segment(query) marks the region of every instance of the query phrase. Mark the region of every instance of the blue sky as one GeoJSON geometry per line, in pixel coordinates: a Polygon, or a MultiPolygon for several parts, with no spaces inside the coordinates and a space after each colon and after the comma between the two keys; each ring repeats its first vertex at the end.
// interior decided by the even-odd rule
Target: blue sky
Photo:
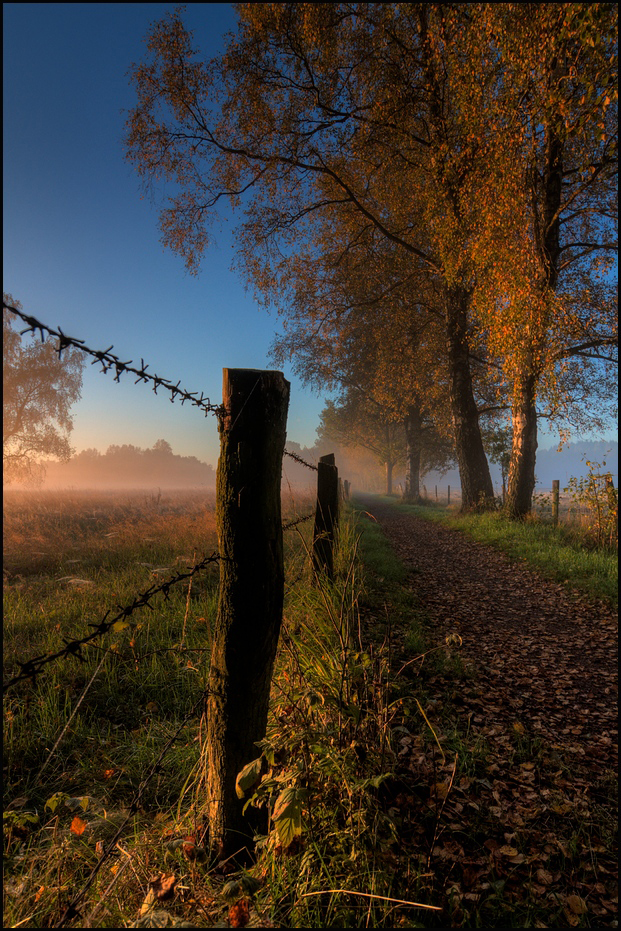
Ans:
{"type": "MultiPolygon", "coordinates": [[[[267,353],[281,321],[259,308],[231,268],[234,252],[231,222],[213,228],[215,242],[206,253],[199,278],[188,276],[181,259],[159,243],[157,204],[143,197],[139,180],[124,158],[122,139],[126,113],[136,101],[127,76],[131,63],[143,60],[148,26],[174,7],[159,3],[19,4],[4,4],[4,289],[22,302],[25,311],[98,349],[114,344],[114,351],[124,360],[144,358],[153,372],[220,402],[222,367],[272,368],[267,353]]],[[[174,404],[126,375],[119,384],[87,364],[81,400],[74,408],[72,443],[77,451],[92,446],[104,451],[111,443],[129,443],[148,448],[160,437],[169,441],[177,454],[194,455],[215,465],[219,447],[215,419],[187,405],[174,404]]],[[[231,4],[189,4],[184,18],[206,58],[223,49],[225,32],[235,29],[236,18],[231,4]]],[[[287,438],[312,446],[324,399],[312,393],[285,369],[292,386],[287,438]]],[[[541,431],[540,448],[556,444],[556,437],[541,431]]]]}
{"type": "MultiPolygon", "coordinates": [[[[233,257],[232,222],[212,228],[216,243],[207,251],[199,278],[187,276],[182,260],[159,243],[157,204],[144,197],[136,174],[124,158],[122,139],[126,112],[136,100],[127,76],[130,65],[145,58],[144,40],[150,25],[173,7],[156,3],[85,3],[4,3],[4,290],[22,303],[24,311],[99,350],[113,344],[121,360],[146,360],[151,371],[221,401],[222,367],[273,368],[267,354],[280,320],[260,309],[231,267],[233,257]]],[[[87,363],[81,400],[74,408],[72,443],[78,451],[91,446],[104,451],[111,443],[129,443],[148,448],[160,437],[167,439],[177,454],[194,455],[215,465],[219,447],[215,418],[186,405],[175,404],[125,375],[118,384],[87,363]]],[[[185,18],[206,57],[223,48],[224,33],[235,28],[236,17],[230,4],[189,4],[185,18]]],[[[292,385],[287,438],[311,446],[324,401],[284,370],[292,385]]]]}

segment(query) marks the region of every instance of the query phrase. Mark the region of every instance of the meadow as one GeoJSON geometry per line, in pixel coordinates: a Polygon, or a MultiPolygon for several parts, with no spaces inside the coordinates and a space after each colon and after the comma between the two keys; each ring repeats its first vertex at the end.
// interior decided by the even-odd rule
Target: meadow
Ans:
{"type": "MultiPolygon", "coordinates": [[[[200,845],[203,732],[201,694],[206,682],[216,606],[218,569],[215,565],[133,615],[130,622],[84,648],[81,657],[64,657],[45,668],[36,682],[21,682],[7,692],[4,704],[4,754],[5,926],[52,927],[85,884],[78,915],[81,927],[118,927],[140,917],[154,876],[177,877],[177,905],[210,927],[231,909],[220,876],[206,870],[200,845]],[[133,813],[113,854],[90,883],[88,879],[105,846],[129,813],[133,813]]],[[[357,840],[369,825],[386,846],[392,842],[390,821],[382,814],[378,791],[392,758],[386,658],[380,643],[364,650],[358,600],[362,587],[351,522],[343,519],[335,584],[312,585],[309,554],[310,520],[285,533],[286,605],[277,672],[274,677],[270,747],[283,763],[274,775],[275,787],[302,778],[310,783],[309,766],[321,783],[322,801],[312,812],[301,868],[291,849],[285,859],[276,835],[263,838],[260,890],[253,898],[253,914],[264,926],[349,921],[353,908],[336,897],[327,905],[317,893],[338,883],[346,858],[348,880],[372,894],[388,893],[393,880],[372,868],[367,854],[356,855],[357,840]]],[[[18,661],[61,649],[65,641],[80,637],[112,607],[127,604],[157,580],[195,562],[216,548],[214,498],[196,493],[162,495],[63,493],[5,494],[4,681],[19,672],[18,661]]],[[[312,513],[314,501],[288,493],[283,500],[284,522],[312,513]]],[[[363,900],[365,916],[375,912],[375,899],[363,900]]]]}
{"type": "MultiPolygon", "coordinates": [[[[217,602],[218,564],[177,585],[81,652],[48,664],[34,682],[27,679],[7,691],[4,702],[4,926],[55,927],[70,904],[75,910],[68,927],[446,927],[447,921],[466,927],[550,927],[550,913],[566,916],[567,902],[542,904],[522,887],[519,909],[501,874],[457,897],[442,837],[447,799],[460,786],[488,785],[488,766],[497,766],[492,749],[471,735],[451,712],[452,695],[474,684],[452,644],[437,643],[425,624],[425,612],[405,583],[406,572],[376,526],[350,505],[342,513],[334,582],[314,583],[310,568],[311,520],[285,532],[285,608],[267,737],[261,749],[271,767],[253,804],[274,798],[285,786],[301,786],[308,795],[300,823],[286,837],[275,827],[257,841],[257,863],[247,872],[212,863],[203,845],[204,723],[201,695],[206,683],[217,602]],[[404,663],[425,652],[424,675],[398,675],[404,663]],[[438,688],[444,688],[442,730],[430,720],[438,688]],[[416,754],[416,778],[402,771],[416,754]]],[[[216,550],[214,498],[198,493],[6,493],[4,501],[4,682],[19,672],[19,661],[61,649],[66,641],[81,637],[109,611],[216,550]]],[[[584,822],[584,812],[568,808],[563,820],[575,846],[609,834],[610,798],[591,827],[584,822]]],[[[547,748],[514,735],[518,766],[545,768],[547,748]]],[[[284,522],[312,513],[314,500],[288,492],[282,497],[284,522]]],[[[481,809],[473,829],[483,840],[494,830],[481,809]]],[[[430,507],[424,516],[455,520],[455,516],[430,507]]],[[[588,916],[571,912],[573,926],[589,926],[588,916]]],[[[603,854],[590,853],[604,870],[603,854]]]]}

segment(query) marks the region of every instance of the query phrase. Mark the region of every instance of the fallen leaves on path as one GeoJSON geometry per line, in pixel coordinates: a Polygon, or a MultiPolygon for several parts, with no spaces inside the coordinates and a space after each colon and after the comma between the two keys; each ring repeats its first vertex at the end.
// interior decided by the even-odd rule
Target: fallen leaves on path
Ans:
{"type": "MultiPolygon", "coordinates": [[[[413,841],[427,843],[430,889],[444,892],[453,927],[471,923],[474,912],[491,928],[507,908],[540,927],[617,927],[617,863],[612,802],[617,766],[617,619],[609,605],[590,601],[547,580],[502,553],[443,526],[399,513],[388,505],[374,503],[369,509],[411,574],[409,584],[428,620],[430,646],[434,646],[456,631],[462,638],[461,657],[475,675],[462,681],[436,674],[425,679],[426,712],[446,752],[446,761],[415,723],[401,741],[400,764],[413,791],[397,798],[396,806],[413,841]],[[462,747],[463,761],[450,762],[450,740],[442,732],[462,747]]],[[[403,675],[416,675],[420,664],[412,664],[403,675]]]]}

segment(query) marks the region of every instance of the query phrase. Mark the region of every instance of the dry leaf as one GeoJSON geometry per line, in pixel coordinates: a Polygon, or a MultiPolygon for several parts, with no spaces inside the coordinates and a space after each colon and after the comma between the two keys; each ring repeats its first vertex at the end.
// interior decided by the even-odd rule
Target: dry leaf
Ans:
{"type": "Polygon", "coordinates": [[[517,856],[519,852],[517,848],[507,845],[505,845],[499,848],[498,853],[504,856],[508,857],[513,858],[517,856]]]}
{"type": "Polygon", "coordinates": [[[86,826],[86,822],[85,822],[77,816],[75,816],[72,821],[70,827],[70,831],[78,836],[84,833],[86,826]]]}
{"type": "Polygon", "coordinates": [[[249,905],[247,899],[241,899],[241,900],[229,908],[229,923],[232,928],[241,928],[247,926],[249,919],[249,905]]]}
{"type": "Polygon", "coordinates": [[[588,910],[585,901],[577,895],[574,894],[567,897],[567,904],[571,910],[576,915],[586,914],[588,910]]]}
{"type": "Polygon", "coordinates": [[[160,901],[172,898],[174,894],[174,889],[178,879],[172,874],[162,874],[157,879],[150,881],[149,885],[155,900],[160,901]]]}

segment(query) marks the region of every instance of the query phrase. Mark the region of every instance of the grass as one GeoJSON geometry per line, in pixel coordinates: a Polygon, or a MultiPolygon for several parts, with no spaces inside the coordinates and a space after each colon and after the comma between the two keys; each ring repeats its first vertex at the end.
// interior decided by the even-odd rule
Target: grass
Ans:
{"type": "MultiPolygon", "coordinates": [[[[247,872],[223,877],[201,849],[204,729],[200,711],[190,714],[205,686],[217,599],[217,570],[207,571],[132,617],[132,624],[85,648],[83,662],[69,658],[48,666],[36,683],[24,682],[8,692],[4,704],[4,926],[52,927],[99,861],[105,843],[126,822],[112,856],[106,859],[79,906],[78,927],[128,927],[144,909],[147,893],[157,900],[159,876],[176,878],[175,898],[155,902],[158,908],[198,926],[239,926],[244,920],[261,927],[527,927],[549,918],[550,906],[515,896],[501,867],[473,905],[449,858],[444,839],[463,817],[453,805],[463,804],[473,817],[462,825],[480,858],[485,840],[506,830],[487,815],[502,787],[490,772],[499,762],[494,742],[473,731],[452,703],[452,693],[476,688],[451,646],[435,643],[422,607],[405,585],[406,573],[375,523],[348,510],[342,520],[334,581],[314,584],[309,567],[309,521],[285,534],[286,572],[283,628],[273,681],[269,729],[260,751],[269,763],[267,774],[250,804],[274,803],[284,789],[295,789],[298,814],[287,822],[271,822],[269,835],[258,839],[257,863],[247,872]],[[141,786],[139,810],[129,808],[141,786]],[[424,664],[408,661],[425,652],[424,664]]],[[[213,500],[194,496],[90,498],[75,494],[70,498],[5,498],[5,679],[17,671],[17,660],[60,648],[64,638],[79,636],[112,605],[126,603],[160,576],[156,571],[197,560],[216,545],[213,500]]],[[[601,845],[608,809],[613,783],[602,794],[603,814],[565,815],[576,848],[601,845]]],[[[510,766],[537,765],[546,780],[549,751],[524,735],[514,735],[507,744],[510,766]]],[[[284,519],[311,513],[310,500],[287,500],[284,519]]]]}
{"type": "Polygon", "coordinates": [[[588,529],[572,523],[554,527],[552,523],[537,517],[521,522],[509,520],[499,511],[480,514],[459,514],[456,510],[430,502],[420,505],[406,505],[392,497],[382,497],[381,501],[389,503],[403,513],[409,513],[428,520],[438,521],[451,528],[464,533],[476,540],[498,548],[514,559],[523,561],[546,577],[593,598],[605,599],[615,606],[618,602],[618,550],[593,547],[588,529]]]}

